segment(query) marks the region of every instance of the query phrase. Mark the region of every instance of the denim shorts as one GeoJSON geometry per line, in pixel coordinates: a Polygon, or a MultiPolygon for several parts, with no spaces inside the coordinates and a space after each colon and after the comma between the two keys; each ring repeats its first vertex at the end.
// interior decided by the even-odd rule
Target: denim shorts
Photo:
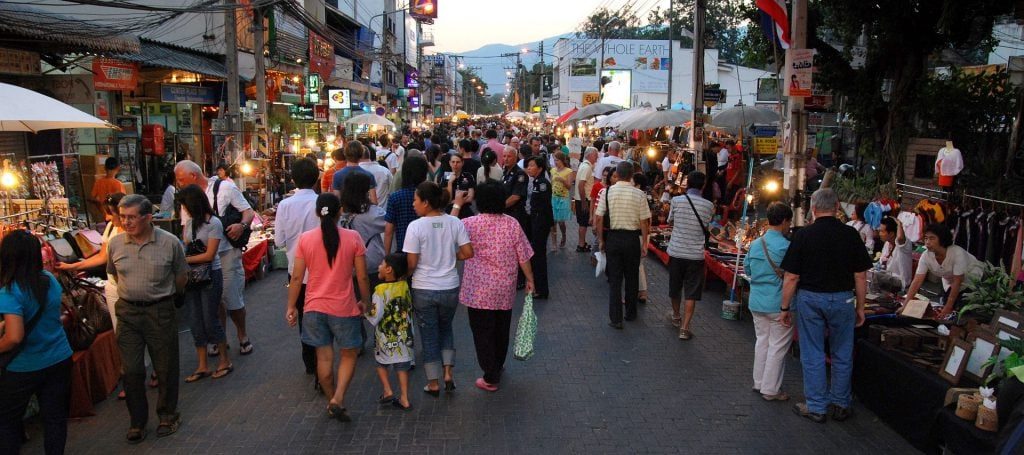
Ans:
{"type": "Polygon", "coordinates": [[[340,349],[357,349],[362,346],[363,340],[361,333],[362,317],[357,316],[349,317],[340,317],[314,311],[309,311],[304,313],[302,321],[302,329],[301,338],[302,342],[310,346],[319,347],[335,345],[340,349]]]}
{"type": "Polygon", "coordinates": [[[412,365],[411,361],[402,362],[391,364],[385,364],[378,362],[378,366],[385,369],[389,369],[387,368],[392,366],[395,371],[409,371],[412,369],[412,365]]]}

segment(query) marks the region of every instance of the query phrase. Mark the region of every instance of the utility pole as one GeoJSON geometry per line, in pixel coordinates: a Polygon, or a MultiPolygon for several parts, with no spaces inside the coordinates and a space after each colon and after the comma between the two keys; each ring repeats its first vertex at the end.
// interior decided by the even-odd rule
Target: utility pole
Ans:
{"type": "Polygon", "coordinates": [[[267,128],[267,114],[266,71],[264,50],[265,44],[264,39],[263,16],[263,9],[258,7],[253,9],[253,20],[252,29],[254,40],[254,56],[256,95],[257,99],[256,115],[257,148],[265,156],[269,156],[269,136],[267,128]]]}
{"type": "MultiPolygon", "coordinates": [[[[230,0],[223,0],[227,7],[224,12],[225,28],[225,63],[228,72],[226,84],[227,88],[227,105],[225,111],[225,117],[227,121],[228,137],[235,136],[234,140],[230,141],[228,148],[231,162],[238,160],[238,143],[241,138],[239,116],[239,77],[237,41],[237,27],[235,11],[230,0]]],[[[241,184],[239,188],[245,188],[241,184]]]]}
{"type": "Polygon", "coordinates": [[[522,106],[525,101],[525,69],[522,64],[521,55],[517,53],[516,55],[517,61],[516,65],[517,69],[517,93],[519,93],[519,109],[522,109],[522,106]]]}
{"type": "Polygon", "coordinates": [[[704,70],[704,32],[706,16],[706,0],[696,0],[696,6],[694,14],[694,38],[693,61],[693,111],[692,115],[691,144],[694,155],[694,163],[702,163],[704,146],[703,110],[704,70]]]}
{"type": "Polygon", "coordinates": [[[674,0],[669,0],[668,19],[668,41],[670,64],[668,70],[667,104],[667,109],[672,110],[672,96],[673,68],[675,61],[673,57],[673,36],[672,21],[674,0]]]}
{"type": "Polygon", "coordinates": [[[544,125],[545,117],[544,92],[544,43],[542,39],[540,43],[540,65],[538,73],[539,79],[538,85],[539,87],[539,95],[540,115],[541,125],[544,125]]]}
{"type": "MultiPolygon", "coordinates": [[[[806,142],[807,128],[803,97],[797,97],[790,95],[788,99],[788,107],[787,111],[790,130],[789,150],[785,150],[787,162],[791,164],[787,168],[786,177],[790,197],[794,212],[794,225],[801,226],[805,225],[804,194],[806,174],[805,167],[806,142]]],[[[805,49],[807,42],[807,0],[792,0],[792,44],[791,49],[805,49]]],[[[787,52],[786,64],[788,68],[792,68],[792,61],[787,52]]]]}

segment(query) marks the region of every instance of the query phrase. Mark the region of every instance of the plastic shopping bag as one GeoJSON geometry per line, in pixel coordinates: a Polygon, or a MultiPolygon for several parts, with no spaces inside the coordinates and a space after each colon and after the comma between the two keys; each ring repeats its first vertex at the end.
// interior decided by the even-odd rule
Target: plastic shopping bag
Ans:
{"type": "Polygon", "coordinates": [[[602,251],[597,251],[593,254],[596,260],[595,277],[600,277],[602,273],[604,273],[606,267],[607,261],[605,253],[602,251]]]}
{"type": "Polygon", "coordinates": [[[530,358],[534,353],[534,344],[537,328],[537,320],[536,315],[533,309],[533,301],[532,296],[528,294],[526,297],[522,313],[517,326],[513,350],[514,359],[524,361],[530,358]]]}

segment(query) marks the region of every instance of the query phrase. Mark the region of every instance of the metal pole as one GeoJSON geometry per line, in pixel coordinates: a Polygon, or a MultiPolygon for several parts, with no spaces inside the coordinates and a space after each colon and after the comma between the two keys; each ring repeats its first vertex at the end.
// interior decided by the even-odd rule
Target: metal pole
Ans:
{"type": "Polygon", "coordinates": [[[544,102],[544,86],[543,82],[544,70],[544,43],[542,39],[540,43],[540,67],[538,72],[539,80],[538,84],[539,88],[539,95],[540,115],[541,125],[543,126],[545,121],[544,102]]]}
{"type": "Polygon", "coordinates": [[[673,58],[673,35],[672,22],[674,0],[669,0],[668,19],[668,41],[670,64],[668,70],[667,106],[670,111],[673,105],[672,100],[673,71],[673,67],[675,62],[673,58]]]}
{"type": "Polygon", "coordinates": [[[706,0],[696,0],[696,6],[694,16],[694,38],[693,61],[693,110],[691,136],[692,134],[691,147],[695,155],[694,162],[700,164],[703,160],[703,116],[704,62],[704,32],[706,16],[706,0]]]}
{"type": "MultiPolygon", "coordinates": [[[[224,4],[229,7],[224,11],[225,29],[225,63],[228,73],[226,82],[227,90],[227,105],[225,109],[225,115],[228,125],[228,130],[237,136],[235,140],[229,143],[228,149],[232,163],[237,160],[237,144],[241,137],[239,133],[239,79],[236,12],[231,6],[231,0],[224,0],[224,4]]],[[[243,190],[245,186],[240,186],[243,190]]]]}

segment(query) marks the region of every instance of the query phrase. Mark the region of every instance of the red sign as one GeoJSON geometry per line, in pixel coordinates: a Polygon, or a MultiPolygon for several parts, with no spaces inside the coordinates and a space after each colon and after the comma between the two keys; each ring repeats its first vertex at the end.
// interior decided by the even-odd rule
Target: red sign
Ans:
{"type": "Polygon", "coordinates": [[[313,105],[313,113],[314,121],[319,122],[329,122],[329,109],[327,105],[313,105]]]}
{"type": "Polygon", "coordinates": [[[335,68],[334,48],[332,44],[314,32],[309,31],[309,65],[310,71],[319,75],[325,81],[330,79],[335,68]]]}
{"type": "Polygon", "coordinates": [[[97,58],[93,58],[92,69],[94,76],[93,81],[95,90],[111,90],[115,91],[126,90],[135,90],[138,84],[138,77],[139,73],[138,64],[106,58],[97,58]]]}

